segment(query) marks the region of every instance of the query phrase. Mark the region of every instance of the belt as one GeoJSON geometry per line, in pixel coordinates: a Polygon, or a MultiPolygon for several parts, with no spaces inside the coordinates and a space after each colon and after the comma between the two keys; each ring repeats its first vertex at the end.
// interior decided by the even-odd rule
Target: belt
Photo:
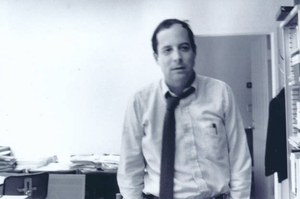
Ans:
{"type": "Polygon", "coordinates": [[[226,195],[225,194],[221,194],[221,195],[211,198],[213,199],[226,199],[226,195]]]}
{"type": "MultiPolygon", "coordinates": [[[[159,197],[152,195],[144,195],[144,199],[159,199],[159,197]]],[[[208,199],[226,199],[226,194],[221,194],[221,195],[214,197],[208,199]]]]}

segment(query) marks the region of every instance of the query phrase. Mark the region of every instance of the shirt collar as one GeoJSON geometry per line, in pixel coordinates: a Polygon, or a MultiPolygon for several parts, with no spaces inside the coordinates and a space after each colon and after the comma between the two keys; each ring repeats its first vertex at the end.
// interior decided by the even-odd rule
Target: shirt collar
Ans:
{"type": "MultiPolygon", "coordinates": [[[[178,96],[171,91],[170,90],[166,83],[165,83],[164,79],[161,80],[162,92],[165,97],[168,92],[173,96],[176,97],[174,96],[178,96]]],[[[195,76],[194,80],[190,86],[186,88],[185,88],[183,92],[184,92],[190,88],[190,87],[194,87],[195,88],[195,92],[197,92],[198,86],[197,81],[196,83],[197,79],[197,74],[195,74],[195,76]]]]}

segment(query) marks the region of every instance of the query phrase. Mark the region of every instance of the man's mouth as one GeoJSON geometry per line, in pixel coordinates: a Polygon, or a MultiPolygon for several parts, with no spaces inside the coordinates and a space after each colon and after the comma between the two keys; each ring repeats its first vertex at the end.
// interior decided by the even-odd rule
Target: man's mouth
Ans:
{"type": "Polygon", "coordinates": [[[172,70],[184,70],[186,68],[184,66],[180,66],[180,67],[173,68],[172,70]]]}

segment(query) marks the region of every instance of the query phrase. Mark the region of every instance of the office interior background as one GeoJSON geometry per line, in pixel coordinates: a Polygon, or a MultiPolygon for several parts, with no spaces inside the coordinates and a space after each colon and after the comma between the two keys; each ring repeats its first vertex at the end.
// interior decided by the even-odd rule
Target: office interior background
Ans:
{"type": "MultiPolygon", "coordinates": [[[[245,85],[251,81],[254,89],[257,80],[266,79],[268,90],[267,101],[276,95],[283,86],[283,75],[278,66],[278,29],[279,23],[275,18],[280,6],[294,6],[293,0],[212,0],[208,1],[202,0],[181,1],[177,0],[144,0],[77,0],[1,0],[0,6],[0,119],[1,145],[10,146],[17,157],[40,157],[54,155],[119,153],[124,115],[128,99],[138,89],[162,77],[160,69],[155,63],[151,47],[151,36],[158,23],[167,18],[176,18],[188,21],[196,36],[197,52],[196,69],[197,73],[222,79],[232,87],[242,114],[245,127],[253,127],[252,113],[259,109],[252,104],[253,90],[245,85]],[[258,69],[253,70],[251,65],[253,44],[260,41],[266,42],[268,56],[271,61],[265,74],[258,69]]],[[[259,191],[264,198],[284,198],[285,183],[277,185],[275,179],[264,177],[263,168],[259,167],[256,173],[267,187],[262,186],[259,191]]],[[[264,142],[263,138],[266,134],[267,123],[265,123],[258,141],[260,149],[264,149],[264,142]]],[[[268,104],[264,104],[264,113],[268,112],[268,104]]]]}

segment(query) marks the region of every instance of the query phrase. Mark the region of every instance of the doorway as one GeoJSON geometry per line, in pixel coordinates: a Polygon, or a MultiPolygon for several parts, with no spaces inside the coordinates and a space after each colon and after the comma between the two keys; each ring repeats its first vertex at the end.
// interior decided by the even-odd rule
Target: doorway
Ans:
{"type": "Polygon", "coordinates": [[[270,35],[239,35],[237,36],[196,36],[195,40],[197,47],[197,54],[195,71],[199,74],[219,79],[227,83],[232,89],[234,94],[242,116],[244,125],[246,129],[253,129],[253,180],[251,198],[260,199],[274,199],[274,181],[273,176],[269,177],[265,177],[265,171],[264,162],[268,115],[268,105],[271,98],[272,89],[271,86],[271,58],[270,35]]]}

